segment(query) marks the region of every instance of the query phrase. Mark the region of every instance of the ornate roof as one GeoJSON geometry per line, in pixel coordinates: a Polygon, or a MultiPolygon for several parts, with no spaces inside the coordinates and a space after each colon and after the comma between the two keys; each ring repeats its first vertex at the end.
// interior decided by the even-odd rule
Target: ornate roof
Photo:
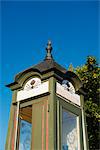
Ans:
{"type": "Polygon", "coordinates": [[[33,70],[34,71],[35,70],[40,73],[43,74],[49,71],[54,70],[61,72],[63,74],[65,74],[67,70],[60,65],[56,62],[54,60],[51,53],[52,49],[51,41],[48,41],[47,45],[46,50],[47,51],[46,56],[44,60],[38,64],[27,69],[23,71],[16,75],[15,80],[17,80],[23,73],[27,73],[28,71],[32,71],[33,70]]]}
{"type": "Polygon", "coordinates": [[[21,72],[16,75],[15,80],[17,80],[23,73],[27,73],[27,72],[36,70],[38,72],[42,74],[46,73],[50,71],[54,71],[52,70],[57,71],[58,71],[62,73],[63,74],[65,74],[67,70],[60,65],[52,59],[48,60],[49,59],[45,59],[45,60],[36,65],[29,68],[21,72]]]}
{"type": "Polygon", "coordinates": [[[7,87],[14,87],[15,90],[17,84],[17,87],[17,88],[21,86],[18,86],[19,85],[21,84],[18,84],[20,79],[24,77],[24,75],[28,74],[26,73],[30,74],[32,72],[36,72],[40,74],[41,76],[47,74],[45,73],[49,73],[53,71],[53,75],[57,75],[55,76],[61,80],[66,79],[67,79],[73,83],[76,90],[77,91],[82,88],[82,83],[78,77],[74,72],[70,71],[68,71],[63,67],[56,62],[54,60],[51,53],[52,49],[51,42],[49,41],[47,45],[46,52],[47,50],[46,56],[44,60],[38,64],[31,67],[19,73],[15,76],[15,81],[12,83],[7,85],[7,87]]]}

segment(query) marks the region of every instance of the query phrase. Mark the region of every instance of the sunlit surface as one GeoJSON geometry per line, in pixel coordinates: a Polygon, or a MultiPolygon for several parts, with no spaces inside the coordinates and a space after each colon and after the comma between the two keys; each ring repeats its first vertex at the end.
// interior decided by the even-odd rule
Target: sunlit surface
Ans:
{"type": "Polygon", "coordinates": [[[19,146],[19,150],[30,150],[31,148],[31,133],[32,129],[31,131],[32,127],[32,124],[27,122],[28,121],[21,120],[20,125],[20,135],[19,146]]]}
{"type": "Polygon", "coordinates": [[[62,116],[62,149],[65,150],[78,150],[78,139],[77,124],[77,116],[71,113],[70,113],[63,109],[62,116]]]}

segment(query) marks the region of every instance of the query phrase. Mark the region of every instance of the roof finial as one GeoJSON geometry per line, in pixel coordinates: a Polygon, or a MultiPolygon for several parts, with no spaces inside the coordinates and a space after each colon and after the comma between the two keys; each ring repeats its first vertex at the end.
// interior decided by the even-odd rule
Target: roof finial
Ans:
{"type": "Polygon", "coordinates": [[[47,44],[46,51],[47,51],[46,58],[45,57],[46,61],[48,59],[52,59],[52,53],[51,55],[52,48],[51,41],[49,39],[47,44]]]}

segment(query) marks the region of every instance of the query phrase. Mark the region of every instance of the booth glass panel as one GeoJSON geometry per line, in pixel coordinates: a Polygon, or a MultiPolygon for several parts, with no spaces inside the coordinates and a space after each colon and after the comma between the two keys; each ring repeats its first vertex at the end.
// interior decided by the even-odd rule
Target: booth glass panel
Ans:
{"type": "Polygon", "coordinates": [[[19,126],[19,150],[31,150],[31,142],[32,128],[32,106],[27,106],[29,107],[21,108],[20,110],[20,114],[19,117],[20,115],[19,126]]]}
{"type": "Polygon", "coordinates": [[[31,148],[31,132],[32,124],[24,120],[21,120],[20,125],[20,137],[19,146],[19,150],[30,150],[31,148]]]}
{"type": "Polygon", "coordinates": [[[78,150],[78,143],[79,139],[78,130],[78,116],[74,115],[74,114],[69,112],[64,109],[63,108],[62,115],[62,150],[78,150]]]}

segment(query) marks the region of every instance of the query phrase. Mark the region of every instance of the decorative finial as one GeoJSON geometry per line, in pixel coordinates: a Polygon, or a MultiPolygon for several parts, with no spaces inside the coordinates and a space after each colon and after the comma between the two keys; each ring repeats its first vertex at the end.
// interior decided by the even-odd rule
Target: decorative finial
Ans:
{"type": "Polygon", "coordinates": [[[49,39],[47,44],[46,51],[47,51],[46,58],[45,57],[46,61],[48,59],[52,59],[52,53],[51,55],[52,48],[51,41],[49,39]]]}

